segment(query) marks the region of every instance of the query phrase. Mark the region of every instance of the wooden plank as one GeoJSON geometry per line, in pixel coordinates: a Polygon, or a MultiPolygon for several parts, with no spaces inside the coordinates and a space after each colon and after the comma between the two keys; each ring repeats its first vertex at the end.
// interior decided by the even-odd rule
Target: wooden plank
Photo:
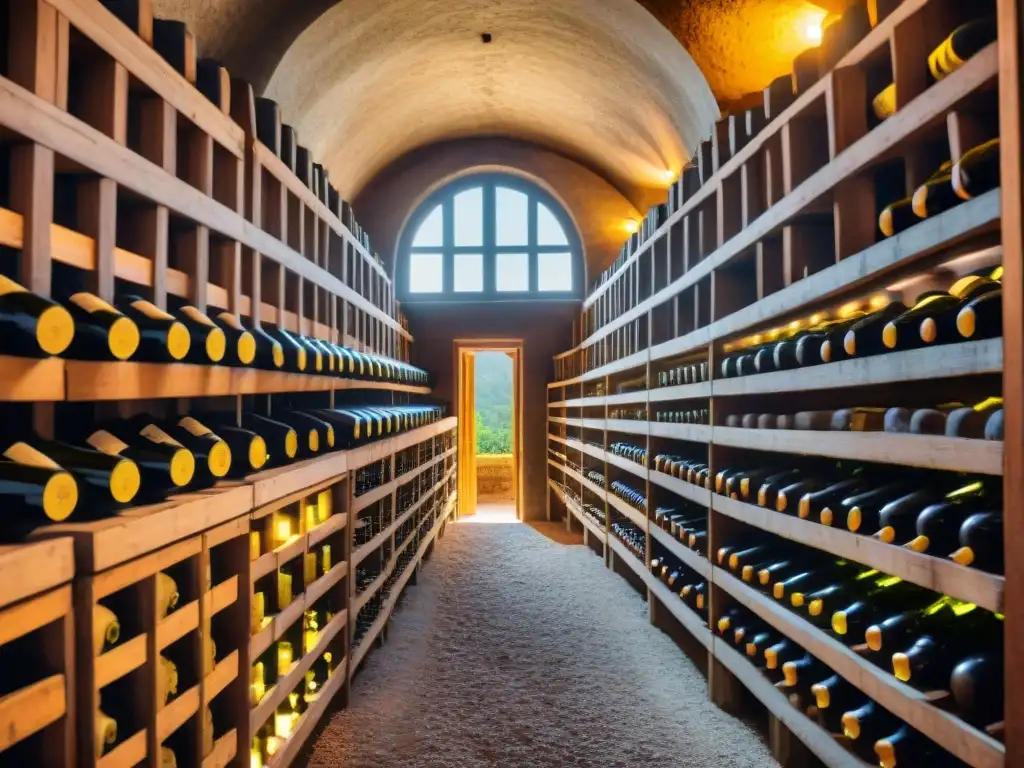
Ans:
{"type": "Polygon", "coordinates": [[[215,665],[214,670],[202,681],[205,689],[204,700],[208,703],[225,690],[228,685],[238,677],[239,669],[239,651],[235,650],[215,665]]]}
{"type": "Polygon", "coordinates": [[[623,561],[638,576],[648,585],[655,581],[643,563],[630,551],[625,546],[614,534],[608,534],[608,544],[614,552],[616,557],[623,561]]]}
{"type": "Polygon", "coordinates": [[[190,632],[199,629],[199,600],[193,600],[183,606],[179,606],[166,617],[158,622],[156,629],[156,648],[161,651],[190,632]]]}
{"type": "Polygon", "coordinates": [[[200,685],[195,685],[172,700],[157,713],[156,722],[156,732],[158,742],[162,742],[176,731],[198,712],[200,707],[200,685]]]}
{"type": "MultiPolygon", "coordinates": [[[[293,763],[312,734],[317,724],[330,707],[332,701],[344,684],[346,676],[342,670],[346,667],[344,658],[335,668],[335,672],[322,687],[318,698],[301,716],[298,724],[284,746],[277,751],[268,762],[268,768],[287,768],[293,763]]],[[[207,768],[205,762],[203,768],[207,768]]]]}
{"type": "Polygon", "coordinates": [[[715,511],[734,519],[793,541],[855,561],[935,591],[968,601],[995,612],[1004,612],[1004,577],[962,566],[946,558],[919,553],[905,548],[884,543],[869,535],[863,535],[778,513],[773,510],[714,495],[712,502],[715,511]]]}
{"type": "Polygon", "coordinates": [[[98,691],[142,666],[147,660],[147,633],[142,633],[129,640],[118,645],[96,658],[95,663],[95,684],[94,689],[98,691]]]}
{"type": "Polygon", "coordinates": [[[842,677],[864,692],[867,696],[954,755],[976,768],[999,768],[1004,765],[1004,746],[981,731],[975,729],[955,715],[934,707],[929,693],[917,690],[901,682],[886,670],[876,666],[800,617],[745,584],[723,569],[714,567],[712,579],[714,583],[842,677]]]}
{"type": "Polygon", "coordinates": [[[1002,371],[1003,358],[1002,339],[986,340],[941,346],[842,361],[835,363],[756,375],[717,380],[713,384],[713,395],[718,397],[805,391],[824,389],[861,387],[984,374],[996,374],[1002,371]]]}
{"type": "Polygon", "coordinates": [[[236,756],[238,747],[238,741],[239,737],[237,729],[233,729],[216,740],[213,751],[203,759],[202,768],[226,768],[236,756]]]}
{"type": "Polygon", "coordinates": [[[648,476],[648,471],[646,467],[631,460],[613,454],[609,452],[603,452],[603,459],[608,463],[630,473],[642,478],[646,481],[648,476]]]}
{"type": "Polygon", "coordinates": [[[706,381],[691,384],[651,388],[647,393],[649,402],[660,402],[691,399],[706,398],[711,397],[711,381],[706,381]]]}
{"type": "Polygon", "coordinates": [[[96,762],[96,768],[130,768],[137,765],[146,758],[148,731],[144,729],[135,733],[96,762]]]}
{"type": "Polygon", "coordinates": [[[998,441],[927,435],[898,434],[882,432],[821,432],[809,430],[765,430],[715,426],[713,434],[714,444],[754,450],[821,456],[966,472],[974,472],[991,475],[1003,475],[1003,443],[998,441]]]}
{"type": "Polygon", "coordinates": [[[0,753],[56,721],[66,714],[67,708],[66,692],[67,682],[64,674],[58,674],[43,679],[31,685],[0,698],[0,753]]]}
{"type": "Polygon", "coordinates": [[[25,544],[0,546],[0,607],[11,605],[26,598],[70,582],[74,574],[73,545],[69,538],[58,538],[48,541],[25,544]]]}
{"type": "MultiPolygon", "coordinates": [[[[1024,82],[1024,13],[1019,2],[1012,0],[997,0],[997,15],[999,43],[999,130],[1001,146],[1002,234],[1004,276],[1003,285],[1007,309],[1003,312],[1004,356],[1003,388],[1009,395],[1005,404],[1006,468],[1003,481],[1004,499],[1016,500],[1024,493],[1024,406],[1020,394],[1024,389],[1024,318],[1021,311],[1024,294],[1024,182],[1020,166],[1021,153],[1024,148],[1024,104],[1021,93],[1024,82]]],[[[1024,545],[1020,536],[1010,535],[1005,541],[1007,611],[1004,649],[1006,690],[1018,690],[1024,679],[1024,609],[1024,545]]],[[[1006,768],[1023,768],[1024,762],[1024,699],[1013,695],[1006,697],[1004,715],[1006,725],[1006,768]]],[[[1003,510],[1008,531],[1020,530],[1024,510],[1012,501],[1003,510]]]]}
{"type": "Polygon", "coordinates": [[[701,443],[709,443],[712,439],[712,427],[707,425],[681,424],[662,422],[649,422],[649,429],[651,437],[657,437],[701,443]]]}
{"type": "Polygon", "coordinates": [[[650,481],[672,492],[678,496],[710,508],[712,494],[709,489],[683,481],[668,474],[652,470],[649,474],[650,481]]]}

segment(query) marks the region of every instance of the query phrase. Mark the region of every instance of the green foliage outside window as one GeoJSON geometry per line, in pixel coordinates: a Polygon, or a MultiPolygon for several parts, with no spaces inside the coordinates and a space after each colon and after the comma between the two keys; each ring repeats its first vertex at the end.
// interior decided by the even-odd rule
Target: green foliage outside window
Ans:
{"type": "Polygon", "coordinates": [[[475,367],[475,406],[476,454],[512,454],[512,374],[513,364],[510,356],[500,352],[484,352],[476,354],[475,367]]]}

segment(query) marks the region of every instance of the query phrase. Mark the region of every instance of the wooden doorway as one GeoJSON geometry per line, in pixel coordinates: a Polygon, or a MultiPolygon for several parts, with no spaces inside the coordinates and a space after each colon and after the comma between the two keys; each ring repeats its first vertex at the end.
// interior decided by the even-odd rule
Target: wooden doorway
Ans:
{"type": "Polygon", "coordinates": [[[512,359],[512,482],[516,519],[522,520],[523,512],[521,502],[523,498],[522,485],[522,339],[457,339],[453,342],[457,387],[457,415],[459,420],[458,461],[459,471],[458,507],[460,516],[475,515],[477,508],[477,437],[475,425],[476,395],[476,354],[483,352],[504,352],[512,359]]]}

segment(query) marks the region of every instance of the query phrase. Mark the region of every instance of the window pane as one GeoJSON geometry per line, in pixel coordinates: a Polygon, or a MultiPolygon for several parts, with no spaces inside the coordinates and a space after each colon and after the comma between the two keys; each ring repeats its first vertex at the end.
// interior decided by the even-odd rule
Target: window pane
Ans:
{"type": "Polygon", "coordinates": [[[483,246],[483,189],[478,187],[461,192],[454,197],[454,230],[456,246],[483,246]]]}
{"type": "Polygon", "coordinates": [[[526,194],[504,187],[496,187],[496,241],[498,245],[527,246],[529,237],[528,226],[528,198],[526,194]]]}
{"type": "Polygon", "coordinates": [[[538,258],[538,290],[543,291],[572,291],[572,278],[571,257],[569,253],[539,253],[538,258]]]}
{"type": "Polygon", "coordinates": [[[496,287],[498,291],[529,291],[529,258],[527,253],[499,253],[496,257],[496,287]]]}
{"type": "Polygon", "coordinates": [[[459,292],[479,292],[483,290],[483,254],[470,254],[456,253],[454,259],[454,291],[459,292]]]}
{"type": "Polygon", "coordinates": [[[538,202],[538,245],[568,245],[568,240],[561,225],[551,211],[542,203],[538,202]]]}
{"type": "Polygon", "coordinates": [[[438,205],[421,223],[412,243],[413,247],[440,247],[443,243],[443,218],[441,205],[438,205]]]}
{"type": "Polygon", "coordinates": [[[441,292],[443,287],[442,274],[442,255],[429,253],[413,253],[410,259],[410,291],[416,293],[436,293],[441,292]]]}

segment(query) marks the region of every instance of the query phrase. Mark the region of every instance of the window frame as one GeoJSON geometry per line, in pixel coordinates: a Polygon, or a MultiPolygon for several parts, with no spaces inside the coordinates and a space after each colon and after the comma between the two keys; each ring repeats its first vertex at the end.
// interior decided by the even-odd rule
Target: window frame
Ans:
{"type": "Polygon", "coordinates": [[[420,203],[404,227],[400,237],[396,265],[396,293],[402,302],[444,302],[513,301],[561,301],[580,298],[586,281],[585,268],[579,236],[574,223],[560,203],[541,187],[527,180],[510,174],[496,173],[478,173],[457,179],[436,190],[420,203]],[[496,187],[505,187],[527,195],[528,237],[525,245],[497,245],[496,187]],[[454,246],[454,197],[460,193],[478,187],[482,188],[483,245],[454,246]],[[572,287],[569,291],[538,291],[538,265],[540,253],[569,253],[572,287]],[[498,253],[528,254],[529,288],[525,291],[498,291],[496,283],[496,261],[498,253]],[[412,256],[416,253],[442,254],[442,291],[433,293],[413,292],[410,285],[412,256]],[[454,262],[456,253],[483,255],[483,291],[458,292],[454,291],[454,262]],[[561,227],[568,242],[564,245],[538,245],[538,203],[545,205],[561,227]],[[439,204],[442,208],[442,245],[413,247],[412,243],[421,225],[439,204]]]}

